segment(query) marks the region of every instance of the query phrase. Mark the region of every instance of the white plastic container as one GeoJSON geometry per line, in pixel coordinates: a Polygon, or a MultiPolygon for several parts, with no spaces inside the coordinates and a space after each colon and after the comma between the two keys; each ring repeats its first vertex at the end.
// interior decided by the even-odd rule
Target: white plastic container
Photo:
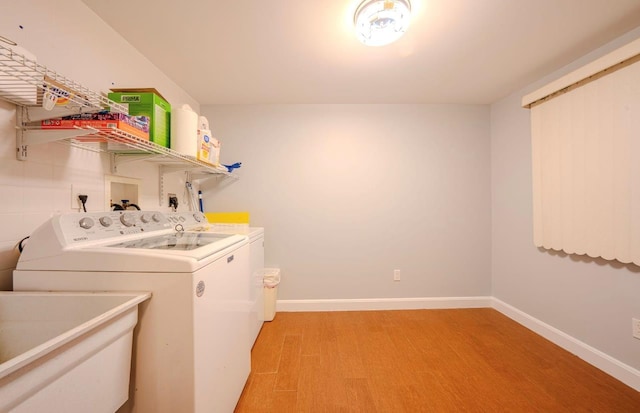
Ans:
{"type": "Polygon", "coordinates": [[[281,280],[280,269],[274,268],[266,268],[261,271],[263,278],[264,308],[264,321],[271,321],[275,318],[278,286],[281,280]]]}
{"type": "Polygon", "coordinates": [[[198,115],[189,105],[185,104],[180,107],[176,107],[172,109],[171,118],[171,137],[170,141],[171,149],[184,155],[192,157],[196,157],[198,152],[198,115]]]}

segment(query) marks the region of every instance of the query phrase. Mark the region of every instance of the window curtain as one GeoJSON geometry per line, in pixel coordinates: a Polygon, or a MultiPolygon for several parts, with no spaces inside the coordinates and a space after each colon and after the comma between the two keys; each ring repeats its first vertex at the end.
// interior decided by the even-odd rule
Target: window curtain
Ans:
{"type": "Polygon", "coordinates": [[[547,249],[562,250],[570,254],[578,254],[640,265],[640,63],[633,63],[563,93],[531,105],[533,184],[533,232],[535,245],[547,249]]]}

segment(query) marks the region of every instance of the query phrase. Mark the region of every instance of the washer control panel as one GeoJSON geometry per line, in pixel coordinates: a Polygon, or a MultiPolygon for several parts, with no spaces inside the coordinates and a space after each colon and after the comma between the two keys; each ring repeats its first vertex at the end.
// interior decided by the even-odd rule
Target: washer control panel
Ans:
{"type": "Polygon", "coordinates": [[[127,210],[121,211],[78,213],[61,215],[55,218],[58,233],[64,240],[65,245],[73,245],[82,242],[120,237],[124,235],[139,234],[169,229],[174,227],[171,221],[163,213],[155,211],[132,211],[127,210]]]}
{"type": "Polygon", "coordinates": [[[194,212],[176,212],[166,213],[167,221],[176,226],[181,225],[183,230],[197,230],[198,227],[208,227],[209,225],[206,216],[201,212],[198,211],[194,212]]]}

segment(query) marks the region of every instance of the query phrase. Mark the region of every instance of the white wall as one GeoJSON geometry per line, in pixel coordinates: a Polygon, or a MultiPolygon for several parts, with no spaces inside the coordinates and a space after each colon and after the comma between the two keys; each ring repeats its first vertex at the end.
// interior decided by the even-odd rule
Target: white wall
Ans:
{"type": "Polygon", "coordinates": [[[631,337],[631,317],[640,318],[640,267],[602,260],[538,249],[533,245],[532,224],[531,142],[529,111],[520,107],[522,96],[574,69],[640,36],[638,29],[540,81],[493,104],[491,108],[492,222],[492,249],[493,296],[636,369],[640,369],[640,341],[631,337]]]}
{"type": "Polygon", "coordinates": [[[489,112],[486,106],[426,105],[282,105],[244,106],[203,106],[202,111],[209,119],[213,133],[222,141],[222,163],[242,162],[239,181],[219,186],[205,183],[205,209],[209,211],[250,211],[252,225],[266,227],[266,265],[281,267],[283,279],[279,289],[279,299],[368,298],[485,296],[490,294],[490,193],[489,112]],[[402,281],[394,283],[391,276],[394,269],[402,270],[402,281]]]}
{"type": "MultiPolygon", "coordinates": [[[[110,87],[155,87],[173,104],[188,103],[195,108],[199,107],[196,102],[101,20],[79,0],[22,0],[0,2],[0,34],[15,41],[35,55],[40,63],[77,82],[96,91],[107,92],[110,87]]],[[[11,272],[17,259],[15,244],[54,213],[71,212],[71,185],[85,189],[89,196],[87,207],[91,210],[104,210],[104,173],[110,173],[107,155],[72,148],[58,143],[29,146],[28,161],[17,161],[15,149],[15,106],[0,100],[0,217],[3,223],[3,230],[0,234],[0,290],[11,289],[11,272]]],[[[141,207],[148,209],[159,209],[157,164],[138,163],[126,165],[119,169],[119,174],[142,179],[141,207]]],[[[181,175],[177,174],[166,181],[167,189],[183,195],[181,175]]]]}

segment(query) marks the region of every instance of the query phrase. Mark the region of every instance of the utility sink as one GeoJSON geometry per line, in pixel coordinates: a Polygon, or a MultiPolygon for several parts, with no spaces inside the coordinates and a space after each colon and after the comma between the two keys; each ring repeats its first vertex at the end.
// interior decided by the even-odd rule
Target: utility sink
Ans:
{"type": "Polygon", "coordinates": [[[151,293],[89,293],[67,292],[0,292],[0,412],[114,412],[127,400],[129,392],[129,380],[131,365],[133,330],[138,320],[138,305],[151,297],[151,293]]]}

